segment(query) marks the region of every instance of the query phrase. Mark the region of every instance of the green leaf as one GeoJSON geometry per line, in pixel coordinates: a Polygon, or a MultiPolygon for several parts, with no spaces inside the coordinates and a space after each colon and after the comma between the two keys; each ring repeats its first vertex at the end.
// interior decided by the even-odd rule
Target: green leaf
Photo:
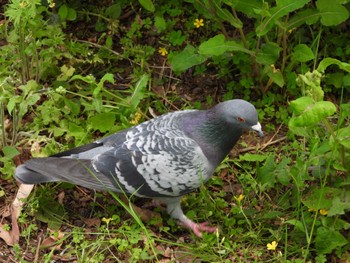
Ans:
{"type": "Polygon", "coordinates": [[[77,125],[73,123],[70,123],[69,126],[68,131],[68,135],[73,137],[79,140],[83,139],[86,135],[86,131],[80,126],[77,125]]]}
{"type": "Polygon", "coordinates": [[[340,0],[335,0],[331,1],[327,0],[317,0],[316,5],[321,15],[321,23],[326,26],[334,26],[339,24],[343,22],[349,18],[349,12],[346,7],[340,4],[344,1],[340,0]]]}
{"type": "Polygon", "coordinates": [[[72,100],[74,99],[68,99],[64,97],[63,99],[65,104],[70,110],[74,115],[78,115],[80,112],[80,104],[77,103],[72,100]]]}
{"type": "Polygon", "coordinates": [[[298,12],[292,16],[290,20],[287,23],[286,27],[286,31],[289,31],[301,26],[301,25],[305,24],[310,25],[314,24],[319,20],[320,16],[319,12],[318,11],[314,9],[309,8],[307,9],[303,9],[298,12]]]}
{"type": "Polygon", "coordinates": [[[279,87],[283,87],[285,83],[283,75],[280,70],[275,68],[274,65],[266,65],[264,69],[264,71],[271,79],[274,83],[276,83],[279,87]]]}
{"type": "Polygon", "coordinates": [[[149,77],[149,75],[145,74],[143,75],[142,75],[140,79],[137,83],[133,90],[133,94],[128,98],[128,102],[130,106],[134,111],[139,104],[142,99],[143,99],[146,92],[146,88],[148,83],[149,77]]]}
{"type": "Polygon", "coordinates": [[[299,115],[303,113],[310,105],[314,103],[314,100],[311,98],[307,96],[304,96],[290,102],[290,106],[293,111],[294,114],[299,115]]]}
{"type": "Polygon", "coordinates": [[[257,171],[257,181],[263,186],[274,187],[276,180],[275,174],[274,172],[276,168],[276,164],[273,155],[269,155],[267,159],[263,166],[258,168],[257,171]]]}
{"type": "Polygon", "coordinates": [[[21,153],[14,147],[12,146],[4,146],[2,149],[2,151],[4,155],[6,158],[11,159],[17,155],[21,153]]]}
{"type": "Polygon", "coordinates": [[[345,148],[350,149],[350,127],[344,127],[346,128],[342,128],[336,131],[336,141],[333,136],[330,139],[330,144],[335,146],[339,143],[345,147],[345,148]]]}
{"type": "Polygon", "coordinates": [[[348,63],[343,62],[333,58],[325,58],[320,62],[318,67],[317,70],[318,71],[322,73],[324,73],[328,66],[332,65],[336,65],[341,69],[349,73],[350,73],[350,64],[348,63]]]}
{"type": "Polygon", "coordinates": [[[68,8],[68,12],[66,18],[67,20],[72,21],[76,20],[77,14],[75,10],[76,9],[70,8],[68,8]]]}
{"type": "Polygon", "coordinates": [[[154,12],[155,11],[155,7],[152,1],[150,0],[139,0],[139,2],[143,8],[144,7],[147,10],[151,12],[154,12]]]}
{"type": "Polygon", "coordinates": [[[203,54],[198,54],[196,48],[190,45],[188,45],[184,50],[179,53],[169,57],[169,62],[170,62],[175,73],[180,73],[195,65],[197,65],[203,62],[207,59],[207,56],[201,55],[203,54]]]}
{"type": "Polygon", "coordinates": [[[329,228],[323,227],[322,226],[317,228],[317,231],[315,240],[315,244],[316,250],[318,254],[327,254],[331,253],[334,249],[339,248],[349,243],[347,239],[341,234],[339,232],[329,228]]]}
{"type": "Polygon", "coordinates": [[[68,15],[68,6],[64,4],[62,5],[61,5],[58,11],[58,14],[61,20],[64,21],[65,21],[68,15]]]}
{"type": "Polygon", "coordinates": [[[221,34],[217,35],[204,42],[199,46],[199,53],[203,55],[210,56],[217,56],[221,55],[227,51],[232,51],[233,49],[232,45],[227,45],[226,43],[225,36],[221,34]]]}
{"type": "Polygon", "coordinates": [[[226,9],[221,7],[221,1],[215,0],[211,2],[214,4],[215,8],[215,12],[218,17],[225,21],[229,22],[233,27],[238,28],[242,28],[243,24],[239,19],[235,17],[226,9]]]}
{"type": "Polygon", "coordinates": [[[309,195],[302,201],[304,205],[308,207],[308,208],[316,211],[321,209],[325,209],[328,210],[331,208],[333,200],[336,196],[339,196],[341,192],[340,190],[336,188],[325,187],[323,188],[317,188],[313,189],[309,195]]]}
{"type": "Polygon", "coordinates": [[[279,56],[281,49],[277,44],[273,43],[266,43],[268,44],[263,44],[261,47],[261,49],[257,55],[256,60],[257,62],[261,64],[270,66],[270,65],[275,63],[279,57],[279,56]]]}
{"type": "Polygon", "coordinates": [[[96,115],[92,117],[88,120],[93,129],[101,131],[103,133],[104,133],[111,130],[111,129],[114,125],[116,118],[116,114],[111,112],[105,112],[96,115]]]}
{"type": "Polygon", "coordinates": [[[113,19],[118,19],[120,17],[121,11],[121,3],[118,2],[118,3],[112,5],[107,8],[105,12],[107,16],[113,19]]]}
{"type": "Polygon", "coordinates": [[[292,60],[295,61],[302,62],[306,62],[311,60],[315,57],[312,50],[307,45],[303,44],[299,44],[294,47],[292,55],[292,60]]]}
{"type": "Polygon", "coordinates": [[[268,33],[270,29],[274,26],[278,19],[296,10],[301,8],[311,0],[280,0],[276,1],[276,5],[277,6],[270,9],[270,13],[271,15],[265,18],[259,26],[257,27],[256,31],[258,36],[262,36],[268,33]]]}
{"type": "Polygon", "coordinates": [[[114,83],[114,78],[113,74],[110,73],[106,73],[101,79],[97,85],[98,86],[94,89],[93,94],[94,97],[97,97],[98,93],[99,94],[103,87],[105,81],[109,81],[110,83],[114,83]]]}
{"type": "Polygon", "coordinates": [[[250,18],[257,18],[260,16],[256,14],[255,10],[260,9],[263,7],[263,2],[259,0],[248,0],[250,1],[244,0],[239,0],[233,1],[229,0],[224,2],[227,3],[227,4],[235,2],[232,7],[236,8],[234,9],[236,10],[243,13],[249,17],[250,18]]]}
{"type": "Polygon", "coordinates": [[[293,104],[295,108],[302,109],[300,108],[305,108],[305,110],[298,116],[291,118],[289,122],[289,126],[303,127],[304,126],[311,126],[317,124],[321,121],[327,117],[332,115],[336,112],[336,108],[334,104],[332,102],[326,101],[321,101],[310,104],[303,104],[303,101],[305,101],[305,99],[301,100],[297,99],[291,103],[291,105],[293,104]]]}
{"type": "Polygon", "coordinates": [[[345,211],[349,211],[350,209],[350,193],[348,193],[348,194],[342,197],[342,198],[338,196],[334,197],[332,201],[332,205],[328,211],[328,216],[342,215],[345,214],[345,211]]]}
{"type": "Polygon", "coordinates": [[[257,162],[261,162],[267,159],[267,156],[266,155],[254,154],[247,153],[243,155],[240,155],[239,159],[243,161],[257,162]]]}
{"type": "Polygon", "coordinates": [[[166,30],[166,27],[167,29],[165,18],[164,20],[163,16],[159,15],[156,15],[155,18],[155,25],[158,31],[158,32],[162,32],[166,30]]]}

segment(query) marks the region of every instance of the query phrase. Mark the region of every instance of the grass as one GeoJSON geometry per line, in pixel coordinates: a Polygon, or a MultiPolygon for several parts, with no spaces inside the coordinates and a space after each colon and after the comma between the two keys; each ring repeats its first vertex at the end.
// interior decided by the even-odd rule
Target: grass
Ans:
{"type": "MultiPolygon", "coordinates": [[[[350,162],[349,143],[349,65],[347,58],[350,52],[348,35],[343,29],[349,24],[349,6],[340,4],[292,0],[283,7],[271,1],[249,7],[238,4],[232,7],[221,1],[198,1],[194,3],[179,1],[137,1],[112,3],[103,1],[90,4],[12,0],[1,6],[0,105],[1,144],[0,169],[1,174],[0,201],[3,207],[10,203],[17,188],[13,178],[15,166],[30,158],[50,155],[97,139],[166,112],[182,109],[210,107],[218,101],[241,98],[255,103],[267,137],[262,141],[247,133],[207,183],[199,190],[184,197],[182,204],[187,217],[199,222],[208,220],[221,228],[218,233],[206,234],[200,239],[178,226],[165,212],[163,207],[146,200],[128,197],[126,203],[113,193],[101,193],[65,184],[39,185],[28,201],[20,219],[21,236],[20,243],[11,248],[1,243],[2,260],[17,262],[170,262],[312,262],[349,261],[350,162]],[[131,203],[152,211],[154,216],[143,223],[131,203]],[[337,16],[326,16],[327,7],[336,10],[337,16]],[[203,25],[194,25],[196,19],[203,19],[203,25]],[[315,20],[307,19],[304,12],[308,12],[315,20]]],[[[10,216],[3,210],[1,223],[10,228],[10,216]]]]}

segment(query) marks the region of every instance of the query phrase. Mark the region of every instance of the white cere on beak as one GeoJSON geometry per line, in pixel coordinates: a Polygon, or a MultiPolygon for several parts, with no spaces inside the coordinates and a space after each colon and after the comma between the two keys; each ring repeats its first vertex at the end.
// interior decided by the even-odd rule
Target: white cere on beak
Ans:
{"type": "Polygon", "coordinates": [[[257,132],[258,132],[259,136],[262,137],[264,136],[264,134],[262,130],[261,124],[258,122],[256,122],[258,123],[252,126],[251,125],[251,129],[257,132]]]}

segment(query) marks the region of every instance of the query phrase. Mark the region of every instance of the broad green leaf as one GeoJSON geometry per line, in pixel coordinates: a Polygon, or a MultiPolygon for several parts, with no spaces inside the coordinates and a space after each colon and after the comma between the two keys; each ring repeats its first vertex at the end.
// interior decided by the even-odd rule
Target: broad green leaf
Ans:
{"type": "Polygon", "coordinates": [[[65,104],[70,110],[74,115],[78,115],[80,112],[80,104],[74,101],[74,99],[70,99],[63,97],[64,102],[65,104]]]}
{"type": "Polygon", "coordinates": [[[72,21],[76,20],[77,15],[75,9],[71,8],[68,8],[68,11],[66,19],[70,21],[72,21]]]}
{"type": "Polygon", "coordinates": [[[318,230],[317,231],[315,241],[316,252],[319,254],[328,254],[338,247],[339,248],[349,243],[349,242],[340,232],[333,229],[321,226],[316,229],[318,230]]]}
{"type": "MultiPolygon", "coordinates": [[[[295,117],[291,118],[289,122],[289,126],[301,127],[308,126],[316,125],[317,124],[327,117],[332,115],[336,112],[336,108],[335,106],[332,102],[326,101],[320,101],[307,105],[303,105],[307,107],[306,108],[300,115],[295,117]]],[[[301,107],[300,102],[298,103],[298,107],[301,107]]]]}
{"type": "Polygon", "coordinates": [[[303,113],[308,107],[314,103],[314,101],[312,98],[305,96],[304,96],[290,102],[290,106],[293,111],[294,114],[299,115],[303,113]]]}
{"type": "Polygon", "coordinates": [[[58,11],[58,14],[61,20],[64,20],[62,21],[66,20],[66,19],[68,15],[68,6],[64,4],[62,5],[61,5],[58,11]]]}
{"type": "Polygon", "coordinates": [[[179,53],[169,57],[169,60],[175,73],[180,73],[195,65],[197,65],[203,62],[207,59],[207,56],[201,55],[203,54],[198,54],[196,49],[192,46],[188,45],[184,50],[179,53]]]}
{"type": "Polygon", "coordinates": [[[303,44],[299,44],[294,47],[292,55],[292,60],[295,61],[302,62],[306,62],[311,60],[314,59],[314,55],[312,50],[307,45],[303,44]]]}
{"type": "Polygon", "coordinates": [[[116,3],[108,7],[105,12],[107,16],[113,19],[118,19],[120,17],[121,11],[121,3],[119,2],[116,3]]]}
{"type": "Polygon", "coordinates": [[[143,75],[142,75],[140,79],[137,83],[133,90],[133,91],[132,95],[128,98],[128,102],[129,102],[131,108],[135,110],[137,106],[138,106],[140,102],[144,97],[149,78],[149,75],[145,74],[143,75]]]}
{"type": "Polygon", "coordinates": [[[164,32],[162,31],[166,30],[166,22],[164,18],[162,18],[164,17],[160,15],[156,15],[155,18],[155,25],[159,33],[160,32],[164,32]]]}
{"type": "Polygon", "coordinates": [[[261,49],[257,55],[256,60],[257,62],[261,64],[270,66],[270,65],[275,63],[279,57],[279,56],[281,49],[279,46],[273,43],[266,43],[268,44],[263,44],[261,47],[261,49]]]}
{"type": "Polygon", "coordinates": [[[82,127],[77,125],[73,123],[70,123],[69,126],[68,131],[68,135],[73,137],[79,140],[84,138],[86,135],[86,131],[82,127]]]}
{"type": "Polygon", "coordinates": [[[276,182],[276,178],[275,173],[276,165],[273,154],[272,156],[271,154],[266,160],[266,161],[263,166],[258,168],[257,171],[257,180],[259,184],[263,186],[274,187],[274,186],[276,182]]]}
{"type": "Polygon", "coordinates": [[[239,159],[243,161],[257,162],[261,162],[265,160],[266,160],[267,156],[266,155],[254,154],[247,153],[243,155],[240,155],[239,159]]]}
{"type": "Polygon", "coordinates": [[[116,118],[116,114],[111,112],[106,112],[95,115],[88,120],[93,129],[101,131],[103,133],[104,133],[110,130],[114,125],[116,118]]]}
{"type": "Polygon", "coordinates": [[[266,17],[262,22],[257,28],[256,31],[258,36],[262,36],[266,34],[272,28],[279,18],[280,18],[296,10],[301,8],[311,0],[279,0],[277,1],[276,2],[276,7],[271,8],[270,11],[271,16],[266,17]]]}
{"type": "Polygon", "coordinates": [[[250,51],[246,49],[243,45],[238,43],[234,41],[226,41],[225,36],[221,34],[215,36],[204,42],[200,45],[198,49],[200,55],[201,54],[209,57],[212,56],[218,56],[228,51],[239,51],[247,53],[251,53],[250,51]]]}
{"type": "Polygon", "coordinates": [[[14,147],[12,146],[4,146],[2,150],[3,153],[6,158],[11,159],[17,155],[21,153],[14,147]]]}
{"type": "Polygon", "coordinates": [[[155,11],[155,7],[152,1],[150,0],[139,0],[139,2],[142,6],[143,7],[147,10],[151,12],[154,12],[155,11]]]}
{"type": "Polygon", "coordinates": [[[216,36],[215,36],[204,42],[200,45],[198,49],[200,54],[206,55],[209,56],[218,56],[226,52],[227,51],[231,51],[233,47],[226,45],[225,35],[220,34],[216,36]]]}
{"type": "Polygon", "coordinates": [[[328,211],[328,216],[342,215],[346,213],[345,212],[350,210],[350,196],[349,194],[343,198],[338,197],[338,196],[333,198],[332,205],[330,209],[328,211]]]}
{"type": "Polygon", "coordinates": [[[303,9],[298,12],[291,17],[288,21],[286,25],[286,31],[289,31],[301,26],[301,25],[305,24],[310,25],[314,24],[319,20],[320,16],[319,12],[315,9],[307,8],[309,9],[303,9]]]}
{"type": "Polygon", "coordinates": [[[321,15],[321,23],[326,26],[332,26],[337,25],[343,22],[349,18],[349,12],[346,7],[340,4],[344,1],[336,0],[331,1],[327,0],[316,0],[316,5],[321,15]]]}
{"type": "Polygon", "coordinates": [[[318,67],[317,70],[322,73],[324,73],[328,66],[332,65],[336,65],[341,69],[349,73],[350,73],[350,64],[348,63],[343,62],[333,58],[325,58],[320,62],[318,67]]]}
{"type": "Polygon", "coordinates": [[[238,11],[243,13],[249,17],[252,18],[256,18],[260,16],[256,14],[255,10],[260,9],[263,7],[263,1],[257,0],[248,0],[250,1],[242,0],[232,1],[228,0],[230,1],[225,1],[225,3],[230,2],[235,2],[233,5],[234,8],[238,11]]]}
{"type": "Polygon", "coordinates": [[[308,208],[316,211],[321,209],[325,209],[328,210],[331,208],[333,200],[335,197],[340,195],[341,192],[342,191],[336,188],[325,187],[323,188],[317,188],[313,189],[307,197],[302,201],[304,205],[308,207],[308,208]]]}
{"type": "Polygon", "coordinates": [[[215,0],[211,2],[215,5],[215,7],[216,15],[223,20],[231,24],[233,27],[238,28],[242,28],[243,24],[239,19],[233,16],[231,12],[221,6],[221,1],[215,0]]]}
{"type": "Polygon", "coordinates": [[[336,141],[333,136],[330,139],[330,141],[331,145],[335,145],[335,146],[339,143],[345,147],[346,148],[350,149],[350,127],[344,127],[346,128],[342,128],[336,131],[336,141]]]}
{"type": "Polygon", "coordinates": [[[264,71],[271,79],[274,83],[276,83],[279,87],[283,87],[284,85],[285,84],[283,75],[280,70],[275,68],[274,65],[266,65],[264,71]]]}

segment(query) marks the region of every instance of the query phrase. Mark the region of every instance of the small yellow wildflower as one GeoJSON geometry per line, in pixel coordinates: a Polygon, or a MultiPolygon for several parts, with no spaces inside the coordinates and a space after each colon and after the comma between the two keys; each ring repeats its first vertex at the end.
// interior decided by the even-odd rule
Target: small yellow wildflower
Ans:
{"type": "Polygon", "coordinates": [[[276,241],[272,241],[272,242],[267,244],[267,250],[276,250],[276,248],[278,244],[276,241]]]}
{"type": "Polygon", "coordinates": [[[204,26],[204,20],[202,19],[195,19],[194,25],[196,28],[200,28],[198,27],[204,26]]]}
{"type": "Polygon", "coordinates": [[[241,202],[244,198],[245,196],[242,194],[241,194],[237,197],[235,197],[235,198],[237,202],[241,202]]]}
{"type": "Polygon", "coordinates": [[[135,115],[134,119],[129,122],[134,125],[138,124],[142,116],[140,112],[137,112],[135,115]]]}
{"type": "Polygon", "coordinates": [[[110,222],[110,221],[114,220],[111,218],[107,218],[103,217],[102,220],[104,222],[108,225],[110,222]]]}
{"type": "Polygon", "coordinates": [[[328,214],[328,210],[324,209],[320,209],[319,212],[320,214],[324,216],[328,214]]]}
{"type": "Polygon", "coordinates": [[[162,56],[166,56],[168,53],[169,52],[165,49],[167,48],[161,47],[160,47],[158,51],[162,56]]]}
{"type": "Polygon", "coordinates": [[[21,8],[25,8],[28,4],[26,1],[22,1],[24,2],[19,3],[19,5],[21,8]]]}

